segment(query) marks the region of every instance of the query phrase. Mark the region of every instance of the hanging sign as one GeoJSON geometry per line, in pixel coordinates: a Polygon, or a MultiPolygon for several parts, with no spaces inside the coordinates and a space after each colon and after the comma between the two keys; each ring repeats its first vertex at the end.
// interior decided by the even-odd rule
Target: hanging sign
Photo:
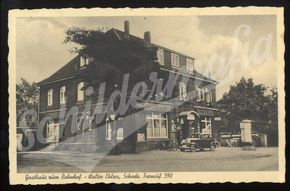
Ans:
{"type": "Polygon", "coordinates": [[[221,121],[221,117],[214,117],[214,120],[217,121],[221,121]]]}

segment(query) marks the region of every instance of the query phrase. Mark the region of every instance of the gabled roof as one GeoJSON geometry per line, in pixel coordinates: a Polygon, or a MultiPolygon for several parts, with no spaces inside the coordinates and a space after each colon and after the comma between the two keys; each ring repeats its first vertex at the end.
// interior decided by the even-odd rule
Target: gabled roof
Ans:
{"type": "MultiPolygon", "coordinates": [[[[160,66],[163,68],[167,70],[171,70],[175,72],[177,72],[188,75],[192,76],[192,77],[200,79],[205,80],[212,83],[217,83],[217,81],[205,76],[199,72],[195,70],[193,72],[189,72],[184,70],[180,70],[169,67],[164,66],[160,66]]],[[[119,40],[127,39],[124,32],[114,28],[108,30],[107,33],[114,36],[114,38],[118,39],[119,40]]],[[[191,57],[176,51],[159,45],[151,43],[151,45],[157,48],[161,48],[170,52],[175,53],[182,56],[195,60],[195,58],[191,57]]],[[[144,42],[145,41],[141,38],[130,34],[129,37],[129,39],[133,40],[140,41],[144,42]]]]}
{"type": "Polygon", "coordinates": [[[53,82],[63,79],[71,78],[77,75],[81,71],[77,70],[76,71],[76,67],[79,61],[79,56],[74,57],[71,61],[66,64],[65,65],[50,76],[47,78],[37,83],[38,85],[42,85],[53,82]]]}
{"type": "MultiPolygon", "coordinates": [[[[113,28],[109,30],[105,33],[108,35],[111,35],[115,37],[116,39],[121,40],[128,39],[123,31],[118,30],[118,29],[113,28]]],[[[145,41],[141,38],[130,34],[129,37],[130,40],[134,40],[142,42],[143,42],[145,41]]]]}
{"type": "MultiPolygon", "coordinates": [[[[80,59],[79,57],[81,56],[78,55],[53,74],[47,78],[39,82],[38,81],[38,85],[42,85],[58,81],[72,78],[77,77],[78,73],[79,75],[82,71],[77,68],[80,59]]],[[[183,74],[188,75],[194,78],[196,78],[207,81],[213,83],[217,83],[217,81],[211,79],[203,75],[197,71],[195,69],[193,72],[189,72],[172,68],[171,67],[161,66],[162,68],[183,74]]],[[[106,32],[106,35],[109,35],[117,40],[121,40],[128,39],[123,31],[117,30],[119,29],[112,28],[106,32]]],[[[191,57],[178,52],[161,46],[156,44],[151,43],[150,45],[157,48],[161,48],[188,58],[195,59],[191,57]]],[[[129,37],[130,40],[141,41],[139,42],[143,42],[145,41],[141,38],[130,34],[129,37]]]]}

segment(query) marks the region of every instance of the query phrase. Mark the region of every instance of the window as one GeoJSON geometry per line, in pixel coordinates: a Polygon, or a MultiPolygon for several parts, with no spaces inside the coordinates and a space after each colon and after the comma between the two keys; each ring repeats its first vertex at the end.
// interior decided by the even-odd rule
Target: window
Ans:
{"type": "Polygon", "coordinates": [[[197,93],[197,101],[204,101],[204,89],[202,88],[196,87],[197,93]]]}
{"type": "Polygon", "coordinates": [[[179,84],[179,88],[180,98],[186,98],[187,97],[187,93],[186,84],[184,82],[180,82],[179,84]]]}
{"type": "Polygon", "coordinates": [[[77,90],[77,101],[83,101],[84,99],[84,82],[80,82],[78,85],[77,90]]]}
{"type": "Polygon", "coordinates": [[[202,134],[212,134],[211,122],[211,118],[209,117],[203,117],[205,118],[201,120],[201,123],[203,123],[202,126],[203,127],[202,130],[202,134]]]}
{"type": "Polygon", "coordinates": [[[58,142],[59,140],[59,123],[49,122],[47,124],[47,140],[45,141],[50,142],[58,142]]]}
{"type": "Polygon", "coordinates": [[[186,58],[186,66],[188,71],[192,72],[194,69],[194,63],[192,59],[186,58]]]}
{"type": "Polygon", "coordinates": [[[123,127],[125,126],[123,118],[119,118],[116,122],[115,120],[115,127],[117,128],[117,132],[115,133],[117,133],[116,138],[118,140],[123,140],[124,136],[123,135],[123,127]]]}
{"type": "Polygon", "coordinates": [[[60,89],[60,104],[65,104],[65,95],[66,87],[64,86],[63,85],[60,89]]]}
{"type": "Polygon", "coordinates": [[[117,133],[117,137],[116,137],[118,140],[122,140],[123,138],[123,127],[118,127],[117,133]]]}
{"type": "Polygon", "coordinates": [[[82,68],[86,66],[86,61],[87,63],[86,59],[87,61],[86,57],[82,56],[80,56],[80,68],[82,68]]]}
{"type": "Polygon", "coordinates": [[[157,58],[160,65],[164,65],[164,53],[163,49],[158,49],[157,54],[157,58]]]}
{"type": "Polygon", "coordinates": [[[200,91],[200,101],[204,101],[204,90],[203,87],[200,91]]]}
{"type": "Polygon", "coordinates": [[[84,68],[89,64],[92,62],[93,62],[93,57],[84,56],[80,56],[80,68],[84,68]]]}
{"type": "Polygon", "coordinates": [[[52,106],[53,104],[53,89],[49,89],[51,90],[48,90],[47,97],[47,104],[48,106],[52,106]]]}
{"type": "Polygon", "coordinates": [[[212,92],[207,88],[205,88],[205,99],[206,103],[211,103],[212,101],[212,92]]]}
{"type": "Polygon", "coordinates": [[[112,122],[111,122],[107,120],[106,123],[106,140],[111,140],[112,131],[112,127],[110,126],[112,126],[112,122]]]}
{"type": "Polygon", "coordinates": [[[167,116],[165,115],[157,114],[153,114],[153,113],[146,116],[147,126],[147,137],[150,138],[166,138],[168,137],[167,132],[168,124],[167,120],[167,116]]]}
{"type": "Polygon", "coordinates": [[[173,67],[179,67],[179,56],[177,54],[171,53],[171,63],[173,67]]]}
{"type": "Polygon", "coordinates": [[[106,123],[106,138],[107,140],[111,140],[112,139],[112,135],[114,126],[114,124],[117,130],[116,133],[116,139],[119,140],[123,140],[124,137],[123,132],[123,126],[121,118],[119,120],[115,121],[111,121],[107,120],[106,123]]]}

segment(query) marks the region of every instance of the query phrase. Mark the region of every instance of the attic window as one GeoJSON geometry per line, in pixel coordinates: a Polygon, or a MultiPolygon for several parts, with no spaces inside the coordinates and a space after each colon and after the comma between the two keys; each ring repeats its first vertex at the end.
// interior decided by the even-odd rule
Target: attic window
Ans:
{"type": "Polygon", "coordinates": [[[84,68],[85,67],[93,61],[93,58],[92,57],[80,56],[80,68],[84,68]]]}
{"type": "Polygon", "coordinates": [[[82,68],[86,66],[86,57],[82,56],[80,58],[80,68],[82,68]]]}

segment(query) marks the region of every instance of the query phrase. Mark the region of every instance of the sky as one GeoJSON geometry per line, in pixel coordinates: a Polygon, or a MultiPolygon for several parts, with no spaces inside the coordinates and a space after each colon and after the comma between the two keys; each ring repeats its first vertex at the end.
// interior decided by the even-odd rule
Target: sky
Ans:
{"type": "Polygon", "coordinates": [[[17,82],[23,77],[30,82],[38,82],[52,75],[56,70],[60,68],[73,58],[76,55],[70,51],[74,45],[72,44],[64,44],[65,31],[72,27],[83,27],[89,29],[99,29],[108,30],[113,27],[123,31],[123,24],[126,19],[130,22],[130,34],[143,38],[144,31],[150,31],[151,35],[151,42],[179,52],[195,58],[195,68],[203,74],[219,82],[217,89],[217,99],[221,98],[223,94],[229,90],[230,85],[233,85],[243,77],[248,78],[253,78],[255,84],[264,84],[268,87],[277,87],[277,79],[276,58],[277,54],[276,33],[276,17],[273,15],[254,15],[234,16],[230,15],[206,16],[164,16],[112,17],[29,17],[17,18],[16,25],[16,70],[17,82]]]}

